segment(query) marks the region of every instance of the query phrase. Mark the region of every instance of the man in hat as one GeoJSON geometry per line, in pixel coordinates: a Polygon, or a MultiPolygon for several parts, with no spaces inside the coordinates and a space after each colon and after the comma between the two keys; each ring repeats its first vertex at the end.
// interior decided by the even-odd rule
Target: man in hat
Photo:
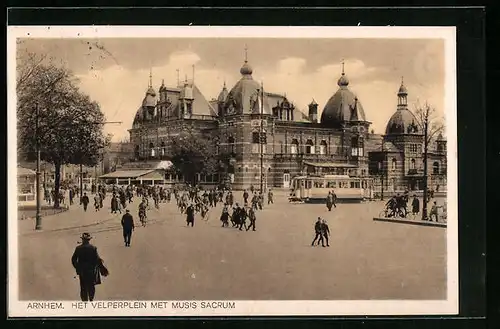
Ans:
{"type": "Polygon", "coordinates": [[[101,283],[100,280],[99,267],[102,266],[102,259],[100,258],[96,247],[90,244],[91,237],[89,233],[83,233],[81,237],[82,243],[76,247],[71,260],[72,264],[75,269],[80,281],[80,296],[82,301],[93,301],[95,294],[95,285],[101,283]]]}
{"type": "Polygon", "coordinates": [[[123,234],[124,242],[126,247],[130,247],[130,244],[132,233],[135,227],[133,219],[133,217],[130,213],[129,209],[126,209],[126,213],[124,214],[122,218],[121,223],[123,230],[123,234]]]}

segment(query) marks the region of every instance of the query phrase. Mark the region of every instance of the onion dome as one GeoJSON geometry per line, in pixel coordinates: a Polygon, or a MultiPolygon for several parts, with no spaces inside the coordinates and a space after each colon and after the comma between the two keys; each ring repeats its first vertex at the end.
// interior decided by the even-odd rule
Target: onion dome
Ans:
{"type": "Polygon", "coordinates": [[[402,83],[398,91],[398,95],[407,95],[408,93],[406,86],[405,87],[402,83]]]}
{"type": "Polygon", "coordinates": [[[315,98],[313,98],[311,103],[308,105],[310,105],[314,106],[319,104],[313,99],[315,98]]]}
{"type": "Polygon", "coordinates": [[[337,82],[338,86],[342,88],[343,87],[347,87],[349,84],[349,80],[345,74],[346,73],[342,72],[341,76],[338,80],[337,82]]]}
{"type": "Polygon", "coordinates": [[[421,129],[415,116],[407,107],[407,98],[408,92],[402,81],[400,87],[398,91],[398,103],[396,112],[392,115],[386,127],[386,135],[403,134],[419,134],[421,129]]]}
{"type": "Polygon", "coordinates": [[[246,60],[245,61],[243,65],[240,70],[241,75],[245,76],[250,75],[252,75],[253,71],[252,67],[250,66],[246,60]]]}
{"type": "Polygon", "coordinates": [[[338,82],[339,89],[335,93],[327,102],[321,115],[321,124],[331,127],[338,127],[343,123],[347,121],[366,121],[364,109],[362,105],[356,96],[348,87],[349,81],[343,70],[338,82]]]}
{"type": "Polygon", "coordinates": [[[440,142],[445,141],[446,141],[446,140],[443,135],[442,133],[439,133],[437,138],[436,141],[440,142]]]}
{"type": "Polygon", "coordinates": [[[391,117],[386,127],[386,135],[403,134],[419,134],[420,128],[414,115],[410,110],[406,109],[398,109],[391,117]]]}
{"type": "Polygon", "coordinates": [[[224,107],[224,114],[244,114],[255,113],[257,107],[255,106],[256,102],[261,102],[265,105],[262,110],[263,114],[270,114],[271,112],[267,96],[264,96],[264,101],[261,100],[262,94],[261,86],[257,81],[253,80],[251,67],[248,63],[246,59],[243,67],[239,70],[242,76],[229,92],[225,100],[224,107]]]}
{"type": "Polygon", "coordinates": [[[226,87],[226,83],[224,82],[223,88],[219,94],[217,100],[217,101],[221,103],[225,102],[226,99],[228,95],[228,91],[226,87]]]}

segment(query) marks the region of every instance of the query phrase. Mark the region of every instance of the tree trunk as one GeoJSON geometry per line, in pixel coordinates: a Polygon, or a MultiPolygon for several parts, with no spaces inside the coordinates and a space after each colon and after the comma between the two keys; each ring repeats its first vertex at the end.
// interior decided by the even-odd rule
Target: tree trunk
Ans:
{"type": "Polygon", "coordinates": [[[60,189],[60,174],[61,166],[59,163],[55,163],[54,165],[55,169],[55,173],[54,192],[54,209],[59,209],[60,207],[59,193],[60,189]]]}

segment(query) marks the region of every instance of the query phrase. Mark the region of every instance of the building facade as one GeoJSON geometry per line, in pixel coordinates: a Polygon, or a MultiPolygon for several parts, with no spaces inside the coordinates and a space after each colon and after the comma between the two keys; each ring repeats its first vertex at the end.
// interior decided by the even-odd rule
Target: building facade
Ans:
{"type": "MultiPolygon", "coordinates": [[[[178,83],[176,88],[166,87],[163,81],[157,93],[152,86],[151,79],[145,96],[135,116],[132,127],[129,131],[134,159],[136,163],[169,159],[170,137],[188,129],[197,133],[200,138],[209,138],[214,141],[213,151],[226,165],[217,180],[229,179],[235,189],[247,188],[251,185],[258,187],[262,182],[265,187],[288,188],[291,180],[294,176],[305,174],[332,174],[365,177],[372,176],[376,181],[385,174],[384,185],[391,185],[394,191],[420,188],[422,178],[422,134],[415,117],[408,109],[406,104],[407,90],[401,83],[396,113],[390,118],[384,136],[372,132],[361,102],[350,89],[350,82],[343,69],[337,82],[338,88],[326,103],[319,118],[318,113],[319,104],[313,99],[309,105],[307,114],[302,112],[284,95],[269,92],[252,77],[253,70],[246,59],[240,70],[241,78],[229,91],[224,85],[218,97],[208,101],[192,80],[178,83]]],[[[444,190],[446,183],[446,142],[442,137],[429,152],[430,172],[434,173],[433,166],[439,166],[432,178],[432,182],[440,182],[444,190]]]]}

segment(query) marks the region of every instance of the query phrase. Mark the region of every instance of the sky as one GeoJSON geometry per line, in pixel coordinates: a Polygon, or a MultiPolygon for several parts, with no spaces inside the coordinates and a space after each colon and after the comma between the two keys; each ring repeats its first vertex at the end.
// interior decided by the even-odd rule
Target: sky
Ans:
{"type": "Polygon", "coordinates": [[[122,121],[121,125],[106,125],[106,132],[112,134],[114,141],[126,140],[136,112],[140,106],[148,85],[150,70],[152,74],[153,85],[157,91],[163,80],[167,86],[176,86],[178,69],[181,80],[192,79],[194,66],[194,82],[208,100],[217,97],[225,81],[229,90],[240,79],[239,71],[245,59],[245,47],[248,60],[253,69],[253,78],[262,82],[266,91],[284,94],[303,112],[307,114],[307,105],[314,99],[318,104],[319,116],[328,99],[338,90],[337,81],[341,73],[341,62],[345,63],[345,72],[350,81],[349,87],[358,97],[364,108],[367,119],[376,133],[384,133],[387,121],[396,110],[397,94],[402,77],[409,93],[408,100],[410,109],[426,102],[436,109],[437,116],[444,121],[445,74],[444,69],[444,41],[439,39],[346,39],[324,38],[313,39],[205,38],[140,38],[78,39],[24,39],[18,43],[18,50],[50,55],[54,62],[67,67],[78,77],[81,90],[99,103],[108,121],[122,121]]]}

